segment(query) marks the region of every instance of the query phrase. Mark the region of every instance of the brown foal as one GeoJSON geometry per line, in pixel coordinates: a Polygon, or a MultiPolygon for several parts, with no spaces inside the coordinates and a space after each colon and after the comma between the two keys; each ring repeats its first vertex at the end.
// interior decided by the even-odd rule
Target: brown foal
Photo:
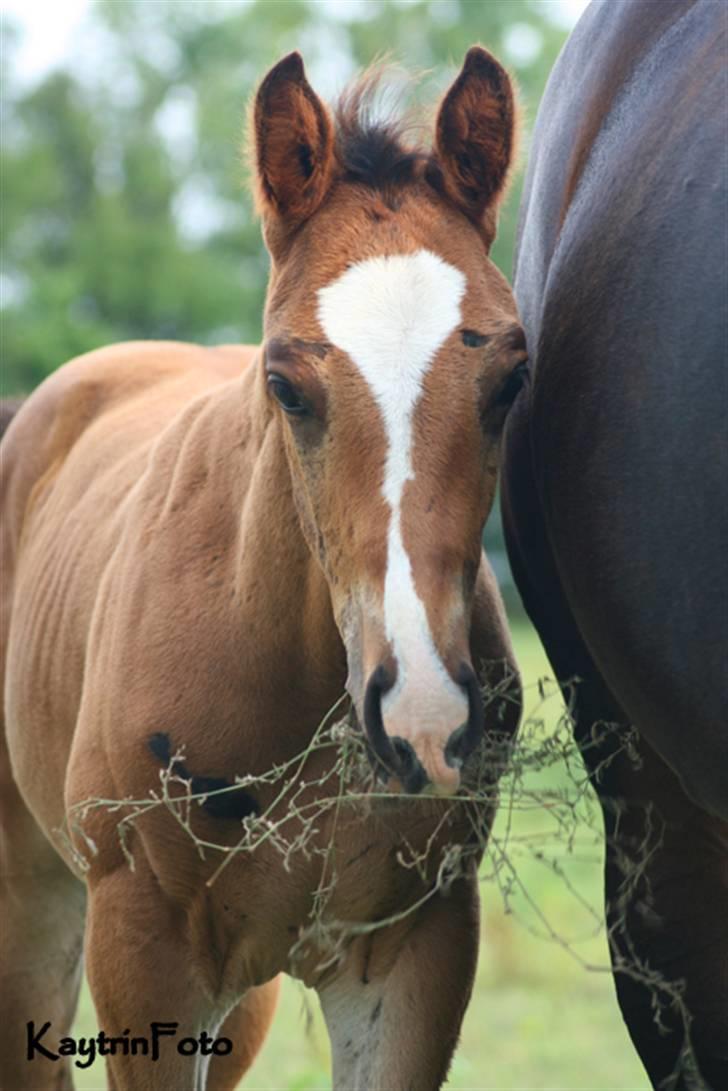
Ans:
{"type": "MultiPolygon", "coordinates": [[[[502,678],[513,659],[497,587],[481,548],[481,532],[494,497],[502,426],[526,356],[511,291],[487,257],[512,152],[514,109],[510,78],[487,52],[475,46],[439,108],[432,150],[408,145],[396,124],[370,120],[371,79],[347,92],[333,115],[308,85],[298,53],[276,64],[258,89],[253,118],[257,196],[272,265],[262,347],[203,348],[174,343],[133,343],[97,350],[58,369],[17,412],[2,444],[3,677],[6,737],[1,746],[0,1071],[3,1088],[71,1088],[74,1059],[56,1054],[74,1019],[83,952],[100,1026],[107,1035],[148,1038],[153,1023],[178,1024],[159,1041],[159,1058],[121,1046],[107,1057],[110,1085],[119,1090],[233,1088],[254,1057],[271,1020],[280,972],[289,972],[317,989],[331,1037],[336,1088],[435,1089],[446,1075],[472,985],[479,937],[475,863],[444,892],[398,858],[403,845],[429,844],[477,754],[486,728],[514,730],[518,699],[495,725],[481,698],[481,684],[502,678]],[[364,812],[327,812],[312,836],[335,852],[336,880],[325,913],[337,922],[376,922],[419,904],[399,920],[348,941],[340,958],[289,957],[322,879],[322,855],[310,852],[285,863],[270,838],[212,878],[221,853],[201,853],[167,807],[152,808],[133,824],[128,840],[133,870],[119,840],[119,811],[93,808],[80,829],[74,809],[85,800],[147,799],[175,752],[178,775],[197,795],[266,771],[303,750],[346,687],[372,761],[385,785],[364,812]],[[204,1033],[232,1041],[230,1055],[186,1055],[177,1045],[204,1033]],[[44,1051],[27,1060],[28,1023],[41,1030],[44,1051]]],[[[264,781],[193,806],[195,836],[225,846],[239,841],[242,818],[272,805],[274,792],[264,781]]],[[[302,774],[311,785],[331,759],[314,750],[302,774]]],[[[447,837],[463,842],[472,826],[455,808],[447,837]]],[[[481,821],[492,821],[492,802],[481,802],[481,821]]]]}

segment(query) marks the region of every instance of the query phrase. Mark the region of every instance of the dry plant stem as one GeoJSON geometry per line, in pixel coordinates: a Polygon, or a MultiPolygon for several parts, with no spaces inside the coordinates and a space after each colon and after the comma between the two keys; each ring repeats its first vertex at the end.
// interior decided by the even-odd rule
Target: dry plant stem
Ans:
{"type": "MultiPolygon", "coordinates": [[[[534,688],[538,698],[514,742],[490,733],[473,768],[469,765],[462,790],[448,799],[434,829],[419,852],[404,836],[396,858],[401,867],[415,870],[426,885],[423,893],[384,919],[357,922],[336,920],[327,910],[337,881],[334,850],[335,835],[343,811],[359,807],[367,813],[380,802],[421,802],[421,798],[374,787],[363,735],[345,719],[331,723],[348,698],[342,696],[326,714],[304,750],[261,775],[238,777],[233,785],[204,794],[190,792],[190,783],[175,771],[184,756],[180,750],[160,773],[160,789],[144,799],[87,799],[73,808],[63,835],[83,869],[89,865],[77,841],[95,855],[96,847],[82,829],[89,812],[102,808],[111,813],[124,812],[117,825],[121,846],[131,869],[135,865],[127,836],[137,820],[155,808],[166,807],[202,857],[208,852],[219,852],[223,857],[206,882],[210,888],[235,856],[254,852],[267,841],[279,851],[286,870],[298,853],[321,857],[321,869],[308,921],[289,952],[291,966],[313,950],[321,953],[316,968],[320,973],[337,963],[354,937],[367,935],[408,918],[437,893],[446,893],[453,881],[483,856],[480,879],[496,884],[509,914],[516,893],[536,920],[522,922],[535,937],[557,943],[586,971],[623,973],[651,988],[656,1023],[665,1007],[672,1006],[680,1013],[686,1036],[685,1070],[692,1064],[689,1034],[690,1017],[683,1003],[681,985],[669,982],[639,960],[627,942],[628,957],[618,954],[613,937],[627,938],[618,920],[607,936],[613,955],[613,966],[599,965],[583,957],[549,919],[527,887],[517,861],[525,854],[552,871],[594,923],[586,935],[590,938],[604,927],[603,907],[590,904],[569,877],[559,855],[581,860],[576,851],[589,838],[594,848],[593,862],[600,860],[603,837],[601,813],[573,738],[568,697],[579,680],[566,684],[567,709],[551,729],[542,713],[548,700],[561,694],[555,683],[541,679],[534,688]],[[215,794],[272,785],[278,789],[263,814],[242,819],[242,834],[234,845],[226,845],[200,838],[192,828],[193,809],[215,794]],[[547,814],[555,823],[555,831],[515,832],[516,813],[547,814]],[[467,816],[471,832],[466,843],[443,843],[443,834],[456,811],[467,816]],[[300,779],[312,754],[328,750],[333,761],[318,778],[307,782],[300,779]],[[566,771],[566,786],[552,789],[540,783],[546,770],[566,771]],[[499,833],[483,826],[484,807],[499,802],[499,833]],[[324,815],[330,820],[330,835],[323,847],[315,842],[324,815]]],[[[650,822],[636,858],[622,861],[625,878],[624,899],[639,881],[652,855],[660,849],[661,839],[657,824],[650,822]]],[[[622,733],[610,756],[598,765],[596,776],[621,752],[639,762],[632,733],[622,733]]],[[[509,677],[483,691],[484,703],[508,700],[509,677]]],[[[598,724],[593,729],[590,745],[597,748],[612,725],[598,724]]]]}

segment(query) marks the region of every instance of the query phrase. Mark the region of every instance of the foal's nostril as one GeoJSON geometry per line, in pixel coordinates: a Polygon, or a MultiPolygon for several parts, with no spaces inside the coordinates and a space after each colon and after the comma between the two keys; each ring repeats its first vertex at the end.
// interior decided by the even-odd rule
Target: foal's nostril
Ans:
{"type": "Polygon", "coordinates": [[[375,757],[384,769],[394,774],[397,764],[397,758],[394,752],[391,741],[384,728],[381,704],[383,695],[394,683],[393,675],[380,664],[372,673],[366,688],[364,700],[364,724],[369,743],[375,757]]]}
{"type": "Polygon", "coordinates": [[[463,662],[455,679],[467,691],[469,711],[468,721],[453,732],[446,745],[444,753],[447,764],[453,768],[459,768],[482,739],[484,732],[484,711],[482,697],[477,678],[471,666],[463,662]]]}
{"type": "Polygon", "coordinates": [[[414,750],[408,741],[400,737],[393,737],[391,741],[397,761],[397,774],[406,792],[416,794],[420,792],[428,782],[428,777],[414,750]]]}
{"type": "Polygon", "coordinates": [[[444,754],[446,762],[451,768],[460,768],[463,764],[472,748],[468,731],[468,724],[464,724],[453,732],[448,741],[445,748],[444,754]]]}

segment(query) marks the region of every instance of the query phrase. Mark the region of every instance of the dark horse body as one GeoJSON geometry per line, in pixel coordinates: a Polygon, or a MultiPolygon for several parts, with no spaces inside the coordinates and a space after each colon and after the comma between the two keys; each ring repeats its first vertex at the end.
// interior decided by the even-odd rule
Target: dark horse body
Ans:
{"type": "Polygon", "coordinates": [[[608,845],[605,874],[607,916],[618,997],[628,1029],[655,1086],[728,1088],[728,659],[726,375],[726,248],[725,161],[727,8],[710,0],[593,2],[560,55],[541,106],[522,204],[515,291],[531,357],[531,382],[508,420],[503,505],[508,546],[518,586],[560,679],[577,676],[575,730],[602,804],[608,845]],[[674,1005],[662,1015],[668,1033],[659,1033],[651,992],[629,969],[683,984],[694,1057],[687,1061],[682,1016],[674,1005]],[[595,768],[615,748],[613,732],[598,746],[585,745],[596,722],[634,725],[639,733],[639,762],[621,752],[597,778],[595,768]],[[642,870],[630,876],[629,860],[642,860],[642,870]]]}

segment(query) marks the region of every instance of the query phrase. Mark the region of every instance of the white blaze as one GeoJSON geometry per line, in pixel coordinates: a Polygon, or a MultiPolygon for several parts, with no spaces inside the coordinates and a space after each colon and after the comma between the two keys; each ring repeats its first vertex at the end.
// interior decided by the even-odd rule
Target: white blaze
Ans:
{"type": "Polygon", "coordinates": [[[385,632],[399,664],[396,685],[385,695],[381,709],[392,733],[407,738],[426,732],[447,735],[468,718],[467,700],[461,688],[452,681],[437,652],[429,628],[425,607],[416,592],[410,559],[402,542],[401,503],[405,483],[414,476],[412,464],[412,418],[427,372],[441,346],[461,320],[460,304],[467,283],[462,272],[430,251],[421,250],[412,254],[376,257],[355,264],[319,292],[318,317],[328,340],[347,353],[366,381],[380,409],[388,442],[382,492],[391,509],[384,594],[385,632]]]}

